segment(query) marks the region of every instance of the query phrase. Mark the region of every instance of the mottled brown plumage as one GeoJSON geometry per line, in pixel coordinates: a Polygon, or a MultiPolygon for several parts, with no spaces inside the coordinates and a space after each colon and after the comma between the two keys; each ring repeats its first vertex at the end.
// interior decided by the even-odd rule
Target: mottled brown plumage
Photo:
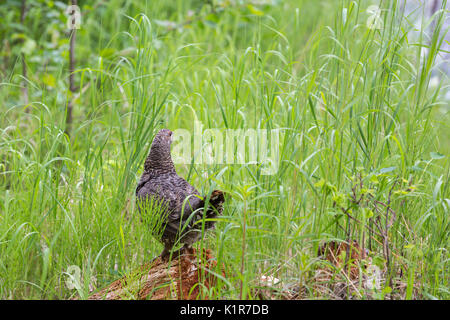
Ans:
{"type": "MultiPolygon", "coordinates": [[[[198,191],[185,180],[177,174],[171,158],[170,147],[172,140],[172,132],[167,129],[161,129],[155,137],[148,156],[144,164],[144,171],[136,189],[136,194],[139,211],[146,214],[157,214],[164,219],[157,233],[152,232],[164,245],[164,249],[161,255],[167,257],[177,240],[187,248],[201,237],[203,213],[207,197],[201,197],[198,191]],[[165,209],[162,214],[151,210],[142,210],[151,200],[160,202],[165,209]]],[[[214,218],[223,211],[224,195],[222,191],[216,190],[211,193],[205,215],[206,219],[214,218]]],[[[214,221],[204,220],[204,229],[214,228],[214,221]]]]}

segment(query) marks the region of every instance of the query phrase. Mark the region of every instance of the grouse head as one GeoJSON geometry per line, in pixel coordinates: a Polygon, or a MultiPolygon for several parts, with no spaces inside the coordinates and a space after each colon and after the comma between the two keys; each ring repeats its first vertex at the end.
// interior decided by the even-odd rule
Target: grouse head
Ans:
{"type": "Polygon", "coordinates": [[[151,146],[149,154],[144,164],[144,171],[156,171],[162,173],[175,171],[174,165],[171,157],[170,148],[172,142],[172,138],[173,132],[167,129],[161,129],[155,137],[151,146]]]}

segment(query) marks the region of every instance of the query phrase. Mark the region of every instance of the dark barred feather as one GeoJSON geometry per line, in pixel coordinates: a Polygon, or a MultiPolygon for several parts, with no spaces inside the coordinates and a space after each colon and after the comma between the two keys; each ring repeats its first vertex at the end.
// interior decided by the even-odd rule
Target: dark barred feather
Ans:
{"type": "Polygon", "coordinates": [[[208,197],[201,197],[198,191],[185,180],[177,174],[171,158],[170,151],[172,132],[166,129],[161,129],[154,139],[148,156],[144,165],[144,171],[136,189],[136,193],[138,208],[141,214],[152,214],[151,210],[141,210],[148,199],[156,199],[168,209],[163,216],[165,221],[161,224],[161,229],[157,238],[164,244],[165,248],[163,254],[171,250],[175,243],[179,242],[189,246],[200,238],[203,225],[205,230],[214,228],[215,221],[211,221],[208,219],[214,219],[222,213],[225,199],[223,191],[215,190],[212,192],[207,205],[205,215],[202,214],[208,197]],[[206,217],[203,224],[203,216],[206,217]]]}

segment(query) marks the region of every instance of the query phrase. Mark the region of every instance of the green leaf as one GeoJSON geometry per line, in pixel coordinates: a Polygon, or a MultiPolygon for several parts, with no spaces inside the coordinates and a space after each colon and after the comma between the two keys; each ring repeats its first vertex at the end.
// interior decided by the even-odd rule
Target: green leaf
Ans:
{"type": "Polygon", "coordinates": [[[259,16],[263,16],[264,14],[264,12],[262,11],[250,4],[248,4],[247,7],[251,13],[251,14],[259,16]]]}
{"type": "Polygon", "coordinates": [[[116,52],[116,50],[112,48],[106,48],[100,51],[100,56],[104,58],[107,58],[113,56],[116,52]]]}
{"type": "Polygon", "coordinates": [[[21,52],[26,55],[30,55],[35,49],[36,47],[36,43],[33,39],[27,38],[24,43],[22,49],[21,47],[21,52]]]}
{"type": "Polygon", "coordinates": [[[374,216],[374,212],[370,209],[368,208],[364,208],[363,211],[365,218],[368,219],[372,218],[374,216]]]}
{"type": "Polygon", "coordinates": [[[47,86],[52,87],[54,88],[56,85],[56,80],[54,76],[46,73],[46,74],[43,75],[42,79],[43,83],[47,86]]]}
{"type": "Polygon", "coordinates": [[[205,25],[213,28],[217,27],[217,23],[214,22],[210,20],[205,20],[204,23],[205,25]]]}
{"type": "Polygon", "coordinates": [[[383,269],[386,261],[380,256],[374,256],[372,259],[372,263],[377,266],[381,269],[383,269]]]}
{"type": "Polygon", "coordinates": [[[318,188],[322,188],[325,184],[325,180],[323,178],[321,179],[317,182],[314,184],[314,187],[318,188]]]}
{"type": "Polygon", "coordinates": [[[346,195],[339,192],[337,192],[333,197],[333,201],[340,207],[344,207],[346,203],[346,195]]]}
{"type": "Polygon", "coordinates": [[[395,193],[393,194],[398,194],[405,195],[409,194],[409,192],[405,190],[398,190],[393,192],[395,193]]]}
{"type": "Polygon", "coordinates": [[[337,190],[336,185],[335,187],[332,183],[328,182],[327,181],[326,186],[328,189],[329,190],[333,192],[337,190]]]}
{"type": "Polygon", "coordinates": [[[389,167],[380,169],[379,174],[382,174],[394,171],[397,167],[395,166],[391,166],[393,167],[389,167]]]}
{"type": "Polygon", "coordinates": [[[392,288],[388,286],[384,288],[383,291],[384,294],[388,294],[392,292],[392,288]]]}
{"type": "Polygon", "coordinates": [[[430,152],[430,155],[432,159],[441,159],[445,158],[445,155],[442,154],[438,152],[430,152]]]}
{"type": "Polygon", "coordinates": [[[327,215],[328,213],[329,215],[334,217],[335,216],[340,216],[344,213],[334,210],[331,210],[327,211],[327,215]]]}
{"type": "Polygon", "coordinates": [[[23,33],[15,33],[11,35],[11,40],[15,41],[16,40],[22,40],[26,39],[26,35],[23,33]]]}
{"type": "Polygon", "coordinates": [[[216,23],[220,22],[219,21],[219,16],[217,14],[213,13],[209,14],[205,17],[205,20],[216,23]]]}
{"type": "Polygon", "coordinates": [[[363,188],[361,190],[361,194],[365,195],[366,194],[373,194],[374,190],[373,189],[363,188]]]}
{"type": "Polygon", "coordinates": [[[374,184],[378,184],[379,182],[379,181],[376,175],[372,175],[370,178],[370,182],[374,184]]]}

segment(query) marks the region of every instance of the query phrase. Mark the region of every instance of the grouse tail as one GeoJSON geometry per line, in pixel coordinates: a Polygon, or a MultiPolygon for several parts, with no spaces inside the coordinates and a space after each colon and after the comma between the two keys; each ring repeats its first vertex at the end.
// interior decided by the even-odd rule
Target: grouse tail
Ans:
{"type": "MultiPolygon", "coordinates": [[[[225,193],[222,191],[218,190],[214,190],[211,194],[209,201],[208,207],[206,209],[205,219],[213,219],[215,218],[222,213],[223,209],[223,205],[225,201],[225,193]]],[[[205,228],[209,229],[214,227],[215,221],[206,221],[206,223],[205,228]]]]}

